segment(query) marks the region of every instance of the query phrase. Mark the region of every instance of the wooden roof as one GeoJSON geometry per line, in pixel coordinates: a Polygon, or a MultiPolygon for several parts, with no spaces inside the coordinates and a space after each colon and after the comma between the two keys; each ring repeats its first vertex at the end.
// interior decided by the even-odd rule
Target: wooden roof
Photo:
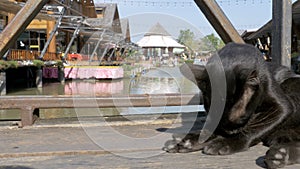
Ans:
{"type": "MultiPolygon", "coordinates": [[[[245,40],[249,40],[258,38],[264,36],[268,36],[272,31],[272,20],[271,20],[268,22],[263,26],[255,32],[251,34],[246,37],[245,38],[244,36],[245,40]]],[[[292,14],[293,26],[297,26],[296,27],[300,26],[300,1],[297,1],[293,4],[292,9],[292,14]]]]}
{"type": "MultiPolygon", "coordinates": [[[[16,14],[21,10],[22,6],[25,3],[14,2],[7,0],[1,0],[0,3],[0,14],[2,15],[6,15],[7,17],[8,13],[11,13],[16,14]]],[[[48,15],[44,14],[41,14],[41,13],[37,15],[35,19],[46,20],[54,20],[56,19],[48,15]]]]}
{"type": "Polygon", "coordinates": [[[117,33],[122,33],[121,25],[118,11],[117,4],[102,3],[98,3],[94,5],[97,9],[97,7],[101,7],[105,8],[103,17],[101,18],[90,18],[86,19],[86,22],[89,26],[94,27],[100,28],[104,28],[108,29],[117,33]]]}
{"type": "Polygon", "coordinates": [[[171,36],[160,23],[156,23],[144,36],[158,35],[165,36],[171,36]]]}
{"type": "Polygon", "coordinates": [[[165,29],[160,23],[156,23],[144,36],[142,39],[137,42],[137,43],[140,47],[147,48],[159,48],[163,47],[163,48],[167,47],[180,48],[184,48],[185,46],[180,44],[175,40],[172,37],[165,29]]]}
{"type": "MultiPolygon", "coordinates": [[[[74,9],[69,13],[72,15],[78,15],[78,13],[81,13],[81,15],[89,18],[95,18],[97,17],[94,2],[94,0],[65,0],[63,4],[70,7],[72,9],[74,9]]],[[[56,1],[55,1],[56,3],[58,2],[56,1]]]]}
{"type": "Polygon", "coordinates": [[[129,20],[127,19],[121,19],[122,34],[124,39],[126,42],[130,42],[131,41],[130,34],[129,20]]]}

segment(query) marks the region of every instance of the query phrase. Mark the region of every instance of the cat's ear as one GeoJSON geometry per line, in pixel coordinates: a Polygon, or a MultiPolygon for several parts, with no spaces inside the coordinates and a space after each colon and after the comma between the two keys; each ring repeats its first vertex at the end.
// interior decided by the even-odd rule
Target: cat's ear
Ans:
{"type": "Polygon", "coordinates": [[[253,72],[252,70],[248,76],[247,75],[247,79],[246,83],[249,85],[254,86],[258,86],[260,83],[260,79],[258,75],[258,71],[257,70],[253,70],[253,72]]]}
{"type": "Polygon", "coordinates": [[[196,84],[198,83],[196,82],[204,79],[207,78],[207,72],[205,68],[206,67],[202,65],[198,65],[190,63],[186,63],[184,64],[180,67],[180,71],[184,77],[185,76],[188,79],[196,84]]]}

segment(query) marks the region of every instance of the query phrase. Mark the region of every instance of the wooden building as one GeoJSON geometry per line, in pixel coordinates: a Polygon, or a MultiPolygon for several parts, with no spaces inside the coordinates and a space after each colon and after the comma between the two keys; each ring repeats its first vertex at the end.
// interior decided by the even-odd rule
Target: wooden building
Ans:
{"type": "MultiPolygon", "coordinates": [[[[70,0],[61,1],[55,0],[50,0],[48,4],[47,3],[34,20],[33,19],[26,29],[11,48],[9,55],[10,59],[17,60],[27,59],[31,60],[37,57],[41,57],[45,60],[59,59],[61,57],[66,57],[68,53],[78,53],[80,52],[93,32],[105,30],[108,37],[117,34],[122,39],[127,42],[130,42],[130,34],[128,21],[124,23],[126,29],[122,29],[118,9],[116,4],[94,4],[93,0],[89,1],[81,0],[76,1],[70,0]],[[36,51],[34,56],[19,58],[16,56],[11,56],[13,50],[22,50],[24,54],[22,55],[30,55],[30,51],[36,51]],[[47,49],[45,56],[41,56],[43,52],[45,46],[47,49]],[[61,11],[63,7],[66,11],[61,11]],[[49,54],[53,54],[51,58],[49,54]],[[67,53],[66,56],[62,53],[67,53]],[[46,42],[50,39],[49,43],[46,42]],[[124,30],[127,33],[123,33],[124,30]],[[54,35],[50,35],[54,32],[54,35]]],[[[4,0],[0,2],[0,31],[5,28],[5,27],[26,2],[26,0],[4,0]]],[[[104,39],[101,43],[106,43],[104,39]]]]}
{"type": "MultiPolygon", "coordinates": [[[[265,54],[266,58],[266,59],[270,59],[272,48],[271,40],[272,38],[272,20],[268,22],[263,26],[262,27],[255,31],[246,31],[241,35],[245,42],[256,46],[265,54]]],[[[292,55],[295,54],[299,53],[300,47],[299,43],[300,41],[300,1],[296,1],[292,6],[292,33],[291,37],[292,37],[291,47],[291,51],[292,55]]]]}

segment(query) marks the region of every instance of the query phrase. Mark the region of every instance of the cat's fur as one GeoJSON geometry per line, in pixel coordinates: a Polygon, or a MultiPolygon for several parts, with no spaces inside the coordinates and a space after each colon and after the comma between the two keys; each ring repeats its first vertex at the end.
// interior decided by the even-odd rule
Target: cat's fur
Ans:
{"type": "Polygon", "coordinates": [[[183,65],[180,69],[184,76],[195,82],[202,92],[203,96],[205,111],[210,113],[220,115],[220,121],[215,121],[215,116],[210,117],[208,124],[217,122],[217,128],[213,131],[213,135],[203,143],[199,142],[199,133],[188,134],[179,141],[178,138],[167,142],[164,148],[167,152],[189,152],[201,150],[206,154],[215,155],[225,155],[243,151],[260,142],[269,147],[265,157],[265,163],[268,168],[279,168],[292,163],[298,163],[300,158],[300,77],[296,75],[287,68],[280,66],[272,66],[272,64],[265,61],[259,50],[252,46],[243,44],[229,43],[215,55],[210,58],[206,66],[187,64],[183,65]],[[212,112],[218,110],[213,107],[219,107],[224,105],[223,112],[212,112]]]}

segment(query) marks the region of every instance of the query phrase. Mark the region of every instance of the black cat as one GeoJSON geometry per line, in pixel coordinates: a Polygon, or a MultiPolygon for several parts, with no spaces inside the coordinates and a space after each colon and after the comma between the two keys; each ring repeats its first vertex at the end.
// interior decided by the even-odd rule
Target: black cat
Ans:
{"type": "Polygon", "coordinates": [[[184,76],[193,81],[202,91],[204,106],[207,113],[207,124],[212,126],[216,124],[215,130],[206,132],[212,132],[212,135],[204,142],[199,141],[199,136],[201,132],[188,134],[179,139],[175,135],[173,140],[166,142],[164,150],[171,153],[189,152],[201,150],[206,154],[215,155],[225,155],[243,151],[260,142],[269,147],[265,157],[265,163],[268,168],[279,168],[291,164],[300,162],[300,77],[296,75],[287,68],[280,66],[275,66],[271,63],[265,61],[260,51],[253,46],[244,44],[229,43],[215,55],[210,58],[206,66],[187,64],[183,65],[180,69],[184,76]]]}

